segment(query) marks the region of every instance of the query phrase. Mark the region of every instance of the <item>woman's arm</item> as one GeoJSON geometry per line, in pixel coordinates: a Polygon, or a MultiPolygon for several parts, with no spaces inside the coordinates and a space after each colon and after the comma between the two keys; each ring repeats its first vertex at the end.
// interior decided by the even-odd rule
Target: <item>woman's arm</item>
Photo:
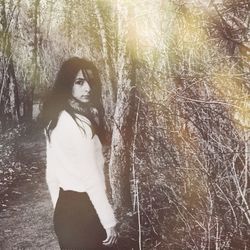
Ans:
{"type": "Polygon", "coordinates": [[[50,194],[53,206],[55,209],[56,204],[59,194],[59,188],[58,181],[55,174],[52,169],[47,166],[46,171],[46,180],[50,194]]]}
{"type": "Polygon", "coordinates": [[[52,201],[53,206],[55,209],[56,204],[59,194],[59,185],[57,177],[54,169],[55,165],[53,163],[53,155],[51,155],[51,151],[48,139],[45,133],[46,139],[46,159],[47,163],[45,176],[49,191],[52,201]]]}
{"type": "Polygon", "coordinates": [[[107,229],[115,226],[117,222],[114,216],[113,210],[109,202],[106,194],[105,187],[104,187],[100,185],[96,184],[89,188],[88,188],[87,192],[89,196],[91,201],[94,206],[100,220],[104,228],[107,229]]]}

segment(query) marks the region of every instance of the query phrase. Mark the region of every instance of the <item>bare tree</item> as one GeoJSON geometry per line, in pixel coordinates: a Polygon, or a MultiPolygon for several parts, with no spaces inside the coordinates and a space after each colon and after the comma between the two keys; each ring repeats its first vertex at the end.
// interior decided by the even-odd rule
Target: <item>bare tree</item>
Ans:
{"type": "Polygon", "coordinates": [[[8,9],[9,13],[8,18],[6,12],[6,0],[1,0],[1,17],[2,33],[2,48],[1,46],[2,60],[1,88],[0,97],[0,103],[1,125],[3,130],[5,130],[9,124],[19,122],[20,118],[20,104],[18,92],[18,84],[16,78],[13,59],[11,40],[11,33],[10,29],[12,20],[13,22],[16,6],[13,6],[12,9],[8,9]]]}

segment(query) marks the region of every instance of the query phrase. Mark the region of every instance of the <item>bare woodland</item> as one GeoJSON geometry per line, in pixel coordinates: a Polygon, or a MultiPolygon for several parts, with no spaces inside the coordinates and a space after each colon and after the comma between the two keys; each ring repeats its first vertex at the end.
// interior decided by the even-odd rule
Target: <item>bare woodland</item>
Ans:
{"type": "MultiPolygon", "coordinates": [[[[93,61],[99,69],[103,88],[103,100],[110,137],[108,169],[113,203],[120,225],[121,234],[130,237],[140,249],[236,249],[250,249],[250,49],[250,0],[140,0],[1,0],[0,47],[0,116],[1,142],[7,140],[5,135],[18,136],[22,128],[33,122],[32,117],[34,104],[40,104],[53,82],[57,71],[62,61],[73,55],[87,58],[93,61]]],[[[8,161],[3,158],[0,163],[0,179],[4,178],[8,161]]]]}

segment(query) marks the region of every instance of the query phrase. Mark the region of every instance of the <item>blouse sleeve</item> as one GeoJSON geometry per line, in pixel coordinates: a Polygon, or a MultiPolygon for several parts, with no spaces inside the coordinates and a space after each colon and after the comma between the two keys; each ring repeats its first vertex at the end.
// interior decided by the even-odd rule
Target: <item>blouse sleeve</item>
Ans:
{"type": "Polygon", "coordinates": [[[48,187],[52,202],[54,209],[56,205],[56,204],[59,194],[59,187],[57,179],[55,173],[54,174],[53,169],[47,167],[46,170],[46,180],[48,187]]]}
{"type": "Polygon", "coordinates": [[[46,142],[46,156],[47,164],[45,176],[46,176],[46,182],[48,186],[49,191],[54,209],[56,205],[56,204],[59,194],[59,184],[55,170],[53,167],[53,165],[52,160],[53,162],[53,157],[51,157],[51,154],[49,148],[50,147],[48,139],[45,132],[46,142]]]}
{"type": "Polygon", "coordinates": [[[105,182],[103,176],[103,170],[98,167],[96,148],[92,142],[91,144],[92,136],[91,128],[86,125],[84,129],[79,128],[75,121],[73,119],[67,112],[63,111],[59,118],[57,126],[52,133],[51,140],[56,145],[54,145],[57,150],[57,153],[63,163],[63,167],[66,168],[67,172],[84,184],[85,189],[88,194],[93,205],[104,228],[115,226],[116,222],[113,211],[106,194],[105,182]]]}

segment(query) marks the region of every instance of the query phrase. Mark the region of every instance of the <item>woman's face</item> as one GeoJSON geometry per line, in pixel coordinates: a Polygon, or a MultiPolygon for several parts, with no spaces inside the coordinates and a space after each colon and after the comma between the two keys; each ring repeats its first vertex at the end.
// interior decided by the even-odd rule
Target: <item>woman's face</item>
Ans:
{"type": "Polygon", "coordinates": [[[78,100],[79,102],[86,103],[90,101],[90,92],[91,90],[90,85],[84,76],[82,70],[80,70],[77,74],[75,79],[74,82],[72,89],[72,96],[78,100]]]}

